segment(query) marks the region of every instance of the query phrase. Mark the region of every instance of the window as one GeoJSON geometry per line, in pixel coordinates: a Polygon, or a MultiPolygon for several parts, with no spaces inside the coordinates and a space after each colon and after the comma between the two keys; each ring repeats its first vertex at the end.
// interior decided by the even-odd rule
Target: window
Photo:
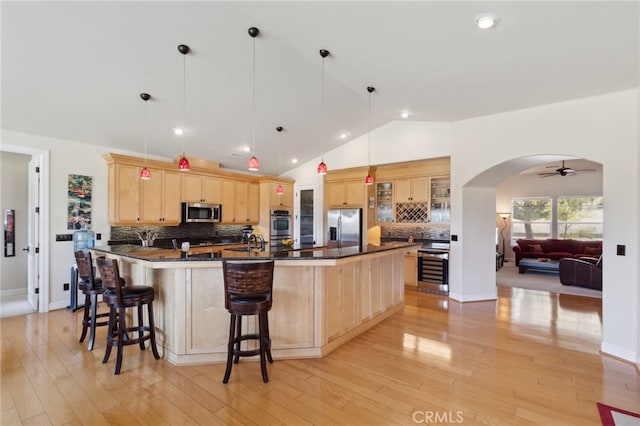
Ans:
{"type": "Polygon", "coordinates": [[[563,196],[557,198],[558,233],[558,237],[564,239],[597,240],[602,239],[603,233],[603,212],[602,197],[590,196],[563,196]]]}
{"type": "Polygon", "coordinates": [[[522,198],[512,199],[512,215],[511,226],[512,224],[511,235],[513,240],[524,238],[529,239],[540,239],[551,238],[552,232],[552,200],[549,196],[542,198],[522,198]]]}
{"type": "Polygon", "coordinates": [[[603,236],[603,198],[599,196],[560,196],[556,198],[546,197],[516,198],[512,199],[511,241],[519,239],[542,239],[551,238],[589,240],[601,240],[603,236]]]}

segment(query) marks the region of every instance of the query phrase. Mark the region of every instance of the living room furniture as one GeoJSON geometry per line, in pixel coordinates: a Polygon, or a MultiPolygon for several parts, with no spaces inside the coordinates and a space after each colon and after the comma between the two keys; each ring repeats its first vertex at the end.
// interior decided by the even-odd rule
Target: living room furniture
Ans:
{"type": "Polygon", "coordinates": [[[596,259],[602,254],[602,240],[584,241],[569,239],[518,239],[513,249],[515,256],[515,260],[516,266],[519,266],[521,260],[527,258],[531,259],[546,258],[557,260],[568,257],[578,258],[585,257],[590,257],[596,259]]]}
{"type": "Polygon", "coordinates": [[[559,261],[553,260],[527,259],[521,259],[519,266],[519,273],[522,274],[529,270],[533,270],[541,272],[558,273],[559,271],[559,261]]]}
{"type": "Polygon", "coordinates": [[[500,270],[503,267],[504,263],[504,254],[500,253],[501,252],[496,252],[496,271],[500,270]]]}
{"type": "Polygon", "coordinates": [[[561,259],[559,262],[560,281],[562,285],[585,287],[598,290],[602,290],[602,256],[598,259],[584,258],[580,259],[570,258],[561,259]]]}

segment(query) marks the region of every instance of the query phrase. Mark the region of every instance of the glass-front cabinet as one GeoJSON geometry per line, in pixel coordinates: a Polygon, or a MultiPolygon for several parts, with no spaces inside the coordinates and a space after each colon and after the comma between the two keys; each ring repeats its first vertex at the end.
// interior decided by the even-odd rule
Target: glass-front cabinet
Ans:
{"type": "Polygon", "coordinates": [[[393,182],[381,182],[376,184],[376,222],[394,222],[394,210],[393,187],[393,182]]]}
{"type": "Polygon", "coordinates": [[[430,222],[440,223],[450,221],[450,177],[441,177],[439,178],[431,178],[430,181],[430,211],[430,222]]]}

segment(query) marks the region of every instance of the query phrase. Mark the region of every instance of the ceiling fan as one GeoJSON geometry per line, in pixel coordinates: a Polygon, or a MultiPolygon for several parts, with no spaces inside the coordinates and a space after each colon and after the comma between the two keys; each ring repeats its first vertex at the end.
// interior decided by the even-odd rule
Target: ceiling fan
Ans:
{"type": "MultiPolygon", "coordinates": [[[[563,176],[569,176],[574,175],[578,172],[592,172],[597,171],[592,168],[578,169],[574,169],[570,167],[565,167],[565,160],[562,161],[562,166],[558,168],[554,172],[541,173],[537,174],[542,178],[548,177],[556,175],[563,176]]],[[[556,165],[554,166],[547,166],[547,168],[552,168],[559,167],[556,165]]]]}

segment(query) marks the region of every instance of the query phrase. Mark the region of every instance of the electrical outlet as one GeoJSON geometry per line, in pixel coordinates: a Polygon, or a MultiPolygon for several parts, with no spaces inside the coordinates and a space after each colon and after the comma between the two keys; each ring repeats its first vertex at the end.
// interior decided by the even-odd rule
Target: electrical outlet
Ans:
{"type": "Polygon", "coordinates": [[[102,238],[102,234],[100,233],[96,233],[96,240],[101,240],[102,238]]]}
{"type": "Polygon", "coordinates": [[[69,291],[70,287],[70,284],[68,283],[64,283],[63,286],[63,291],[69,291]]]}
{"type": "Polygon", "coordinates": [[[617,245],[616,250],[617,255],[621,256],[625,256],[626,250],[626,246],[624,245],[617,245]]]}
{"type": "Polygon", "coordinates": [[[456,234],[452,234],[451,237],[451,241],[458,241],[458,236],[456,234]]]}

